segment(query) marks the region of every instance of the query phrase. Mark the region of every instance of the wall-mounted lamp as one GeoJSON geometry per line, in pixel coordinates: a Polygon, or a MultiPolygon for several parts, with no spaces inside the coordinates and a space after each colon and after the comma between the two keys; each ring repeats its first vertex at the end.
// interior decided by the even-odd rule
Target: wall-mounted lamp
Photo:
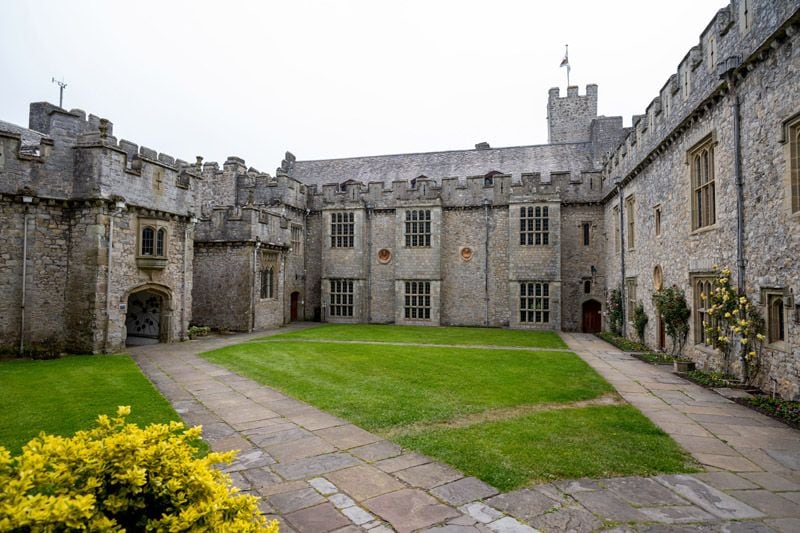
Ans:
{"type": "Polygon", "coordinates": [[[126,208],[126,204],[125,201],[119,200],[118,199],[115,203],[115,206],[118,211],[124,210],[126,208]]]}

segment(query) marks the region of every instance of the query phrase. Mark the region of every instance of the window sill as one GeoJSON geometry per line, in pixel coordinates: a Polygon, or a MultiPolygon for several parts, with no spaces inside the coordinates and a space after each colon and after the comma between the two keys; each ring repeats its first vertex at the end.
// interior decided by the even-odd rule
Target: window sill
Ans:
{"type": "Polygon", "coordinates": [[[765,346],[766,349],[772,351],[778,351],[786,353],[791,353],[791,346],[785,341],[776,341],[771,343],[770,343],[765,346]]]}
{"type": "Polygon", "coordinates": [[[718,350],[709,345],[700,343],[697,343],[692,347],[696,350],[707,355],[715,356],[721,354],[718,350]]]}
{"type": "Polygon", "coordinates": [[[691,236],[700,235],[708,232],[715,231],[720,228],[716,223],[709,226],[705,226],[693,230],[688,234],[691,236]]]}
{"type": "Polygon", "coordinates": [[[137,267],[141,269],[150,270],[161,270],[165,268],[167,263],[167,257],[146,257],[137,257],[136,259],[137,267]]]}

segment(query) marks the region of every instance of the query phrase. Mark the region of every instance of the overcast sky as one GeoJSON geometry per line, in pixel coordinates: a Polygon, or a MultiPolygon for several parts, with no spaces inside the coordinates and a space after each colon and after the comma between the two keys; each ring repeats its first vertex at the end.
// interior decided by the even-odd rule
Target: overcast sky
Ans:
{"type": "Polygon", "coordinates": [[[547,90],[557,85],[565,95],[566,69],[558,67],[568,42],[572,82],[584,93],[587,82],[599,84],[599,114],[622,115],[627,126],[631,116],[644,111],[725,0],[539,1],[435,1],[306,1],[259,2],[219,1],[168,1],[0,0],[0,119],[26,126],[29,102],[45,100],[58,104],[58,87],[50,81],[53,76],[67,80],[63,107],[78,108],[113,121],[115,135],[191,162],[196,155],[221,163],[230,155],[238,155],[260,170],[273,173],[288,149],[300,160],[470,148],[483,140],[495,147],[545,143],[547,90]]]}

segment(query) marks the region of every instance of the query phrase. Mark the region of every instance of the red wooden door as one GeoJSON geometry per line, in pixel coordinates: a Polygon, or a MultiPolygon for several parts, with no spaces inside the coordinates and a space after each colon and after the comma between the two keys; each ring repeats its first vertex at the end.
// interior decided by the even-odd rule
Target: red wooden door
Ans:
{"type": "Polygon", "coordinates": [[[298,316],[299,292],[296,292],[291,293],[290,308],[290,319],[292,322],[297,320],[298,316]]]}
{"type": "Polygon", "coordinates": [[[582,307],[582,331],[588,333],[593,333],[601,331],[601,304],[595,300],[585,301],[582,307]]]}

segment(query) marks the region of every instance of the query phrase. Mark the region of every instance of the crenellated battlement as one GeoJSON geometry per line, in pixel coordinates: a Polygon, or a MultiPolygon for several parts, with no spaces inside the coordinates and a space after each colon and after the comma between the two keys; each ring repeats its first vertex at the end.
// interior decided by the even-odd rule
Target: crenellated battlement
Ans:
{"type": "Polygon", "coordinates": [[[800,25],[796,11],[796,2],[789,0],[748,0],[746,7],[742,0],[731,0],[729,5],[719,10],[700,35],[698,44],[690,48],[678,65],[676,72],[668,78],[659,93],[647,107],[644,114],[632,116],[632,124],[624,138],[605,160],[604,171],[607,184],[612,186],[615,179],[630,179],[654,152],[678,139],[685,130],[719,101],[729,91],[728,80],[740,80],[759,63],[765,61],[786,40],[786,36],[796,33],[800,25]],[[758,16],[767,13],[771,16],[758,16]],[[790,18],[794,12],[794,21],[790,18]]]}
{"type": "Polygon", "coordinates": [[[536,201],[536,199],[558,195],[563,203],[597,203],[603,196],[601,175],[600,171],[569,172],[570,171],[548,173],[537,172],[523,173],[519,180],[513,180],[512,175],[498,173],[480,176],[444,177],[437,180],[423,176],[408,180],[372,181],[368,183],[352,180],[340,184],[332,183],[309,187],[309,206],[313,210],[369,205],[379,209],[390,209],[400,205],[437,203],[445,207],[474,207],[483,206],[485,202],[495,206],[501,206],[520,201],[536,201]]]}

